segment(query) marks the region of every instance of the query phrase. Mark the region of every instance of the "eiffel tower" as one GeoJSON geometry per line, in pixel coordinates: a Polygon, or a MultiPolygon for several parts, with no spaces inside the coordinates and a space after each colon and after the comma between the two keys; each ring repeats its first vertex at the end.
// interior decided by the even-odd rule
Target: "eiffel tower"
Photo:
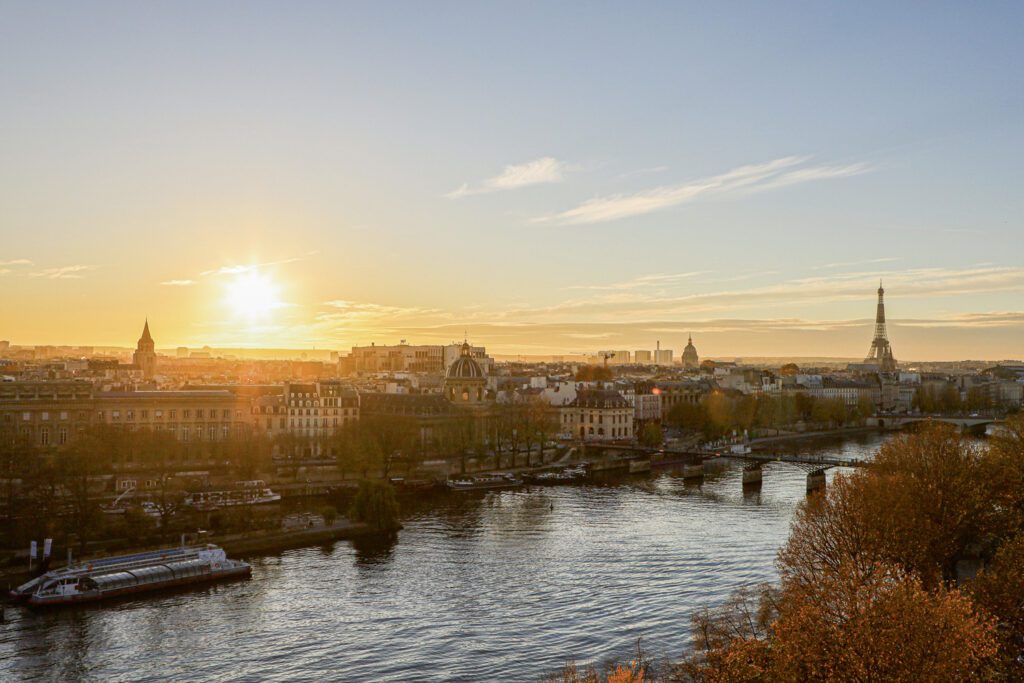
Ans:
{"type": "Polygon", "coordinates": [[[884,300],[884,290],[880,279],[880,285],[877,291],[878,297],[874,338],[865,362],[877,365],[881,372],[894,373],[897,367],[887,335],[886,330],[884,300]]]}

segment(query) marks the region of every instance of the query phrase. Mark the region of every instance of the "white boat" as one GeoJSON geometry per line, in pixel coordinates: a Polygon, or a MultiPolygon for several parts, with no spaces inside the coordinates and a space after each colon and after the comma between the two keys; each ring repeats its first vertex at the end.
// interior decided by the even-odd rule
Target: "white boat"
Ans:
{"type": "Polygon", "coordinates": [[[281,501],[281,495],[272,491],[262,480],[235,482],[235,488],[224,490],[193,492],[185,495],[184,504],[200,510],[212,510],[225,507],[266,504],[281,501]]]}
{"type": "Polygon", "coordinates": [[[130,487],[120,494],[113,502],[99,506],[101,510],[104,514],[113,515],[121,515],[125,514],[132,509],[139,509],[148,516],[156,518],[162,516],[159,507],[153,502],[148,500],[135,504],[129,499],[134,495],[136,488],[130,487]]]}
{"type": "Polygon", "coordinates": [[[214,545],[166,549],[80,562],[39,576],[11,592],[11,598],[35,606],[48,606],[90,602],[135,593],[190,584],[251,576],[251,566],[245,562],[228,559],[224,550],[214,545]]]}
{"type": "Polygon", "coordinates": [[[478,490],[506,488],[517,487],[523,484],[523,480],[516,477],[510,474],[497,474],[495,475],[490,475],[448,480],[446,484],[449,489],[455,491],[478,490]]]}

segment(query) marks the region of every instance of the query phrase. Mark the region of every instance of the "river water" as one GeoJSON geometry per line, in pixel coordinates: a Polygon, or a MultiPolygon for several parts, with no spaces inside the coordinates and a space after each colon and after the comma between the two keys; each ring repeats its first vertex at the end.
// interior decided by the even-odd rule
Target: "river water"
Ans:
{"type": "MultiPolygon", "coordinates": [[[[341,681],[536,681],[572,657],[583,663],[628,657],[638,638],[655,657],[679,657],[688,645],[690,617],[697,609],[718,604],[740,586],[775,580],[774,557],[786,538],[795,505],[805,497],[805,472],[789,464],[766,465],[761,492],[743,494],[739,466],[724,467],[696,487],[671,472],[611,479],[586,485],[528,488],[514,491],[447,494],[405,504],[404,527],[394,542],[345,542],[251,558],[253,579],[104,605],[42,612],[8,608],[8,622],[0,626],[0,680],[192,681],[336,680],[341,681]]],[[[877,448],[883,437],[871,434],[837,442],[801,445],[804,451],[863,458],[877,448]]]]}

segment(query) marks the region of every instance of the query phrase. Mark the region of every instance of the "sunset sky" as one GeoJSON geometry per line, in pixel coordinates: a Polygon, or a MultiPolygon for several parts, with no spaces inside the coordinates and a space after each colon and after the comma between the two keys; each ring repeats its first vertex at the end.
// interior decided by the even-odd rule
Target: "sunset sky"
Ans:
{"type": "Polygon", "coordinates": [[[589,3],[0,3],[0,337],[16,344],[134,344],[147,315],[158,345],[336,348],[369,343],[435,343],[468,337],[497,353],[563,353],[662,346],[681,350],[690,331],[702,355],[860,357],[869,350],[878,278],[885,279],[892,346],[898,360],[1024,357],[1024,67],[1018,59],[1024,18],[1022,3],[644,3],[628,11],[589,3]]]}

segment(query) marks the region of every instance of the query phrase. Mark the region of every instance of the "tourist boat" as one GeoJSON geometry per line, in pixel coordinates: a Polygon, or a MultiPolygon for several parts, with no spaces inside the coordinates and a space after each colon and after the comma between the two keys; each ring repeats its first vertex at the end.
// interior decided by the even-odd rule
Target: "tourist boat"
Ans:
{"type": "Polygon", "coordinates": [[[576,482],[586,478],[588,473],[584,466],[571,466],[561,470],[547,471],[535,473],[527,475],[527,480],[532,484],[550,485],[576,482]]]}
{"type": "Polygon", "coordinates": [[[523,480],[518,478],[511,474],[498,474],[449,480],[446,483],[449,489],[455,491],[480,490],[517,487],[523,485],[523,480]]]}
{"type": "Polygon", "coordinates": [[[272,491],[262,480],[236,482],[234,488],[226,490],[193,492],[185,495],[184,504],[199,510],[213,510],[225,507],[265,504],[279,502],[281,499],[281,495],[272,491]]]}
{"type": "Polygon", "coordinates": [[[106,558],[79,563],[45,573],[11,592],[11,598],[35,606],[47,606],[86,603],[136,593],[185,585],[251,576],[251,566],[245,562],[228,559],[224,550],[214,544],[195,547],[184,547],[106,558]]]}

